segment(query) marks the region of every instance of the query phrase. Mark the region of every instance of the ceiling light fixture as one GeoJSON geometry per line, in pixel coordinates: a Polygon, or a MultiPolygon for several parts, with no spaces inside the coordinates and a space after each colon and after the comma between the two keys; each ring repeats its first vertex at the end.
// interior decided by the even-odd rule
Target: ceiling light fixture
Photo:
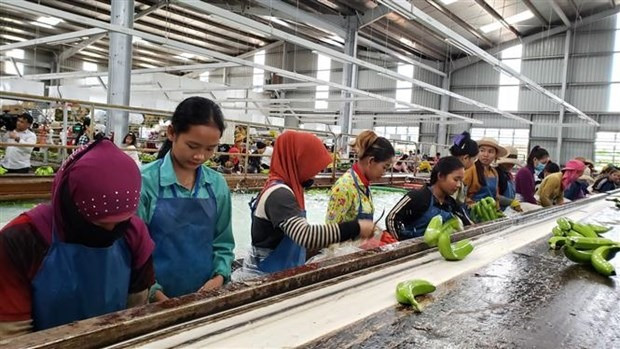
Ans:
{"type": "Polygon", "coordinates": [[[53,17],[40,17],[37,19],[37,23],[38,22],[49,25],[50,26],[54,26],[58,24],[64,20],[53,17]]]}
{"type": "MultiPolygon", "coordinates": [[[[526,20],[534,17],[534,14],[529,10],[525,11],[512,16],[505,19],[507,23],[511,24],[515,24],[526,20]]],[[[498,21],[494,21],[493,23],[488,24],[481,27],[480,28],[484,33],[488,33],[502,28],[502,24],[498,21]]]]}

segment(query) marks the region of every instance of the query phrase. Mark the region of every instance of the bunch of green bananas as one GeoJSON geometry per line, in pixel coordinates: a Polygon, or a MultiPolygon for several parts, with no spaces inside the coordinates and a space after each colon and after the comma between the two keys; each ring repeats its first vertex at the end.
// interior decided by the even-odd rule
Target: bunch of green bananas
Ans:
{"type": "Polygon", "coordinates": [[[576,263],[592,265],[596,271],[605,276],[609,276],[616,275],[614,266],[609,262],[620,249],[620,242],[600,237],[612,228],[594,224],[584,224],[562,217],[557,220],[557,226],[552,229],[552,236],[548,242],[551,249],[557,249],[562,248],[565,255],[568,259],[576,263]]]}
{"type": "Polygon", "coordinates": [[[140,153],[139,156],[140,161],[144,164],[152,162],[156,160],[156,154],[140,153]]]}
{"type": "Polygon", "coordinates": [[[6,169],[1,166],[0,167],[0,175],[5,175],[7,173],[7,169],[6,169]]]}
{"type": "Polygon", "coordinates": [[[411,305],[416,312],[421,312],[420,306],[415,297],[416,296],[427,294],[435,291],[436,287],[432,284],[425,280],[418,279],[414,280],[404,281],[397,284],[396,291],[396,298],[398,302],[402,304],[411,305]]]}
{"type": "Polygon", "coordinates": [[[53,169],[51,166],[40,166],[42,167],[38,167],[35,171],[35,175],[40,176],[50,176],[54,174],[54,170],[53,169]]]}
{"type": "Polygon", "coordinates": [[[464,259],[469,254],[473,251],[474,248],[469,239],[459,241],[454,244],[451,244],[451,234],[455,231],[460,231],[464,229],[462,221],[457,217],[452,217],[444,223],[441,216],[437,215],[430,220],[424,235],[424,239],[427,244],[432,247],[437,246],[440,253],[444,259],[451,261],[455,261],[464,259]]]}
{"type": "Polygon", "coordinates": [[[491,197],[486,197],[473,205],[471,208],[471,218],[477,223],[486,222],[505,217],[502,211],[497,210],[496,201],[491,197]]]}

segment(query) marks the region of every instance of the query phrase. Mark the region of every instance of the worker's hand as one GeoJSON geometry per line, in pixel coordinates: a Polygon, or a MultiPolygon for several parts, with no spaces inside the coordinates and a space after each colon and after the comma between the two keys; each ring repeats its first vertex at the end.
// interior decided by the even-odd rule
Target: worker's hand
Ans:
{"type": "Polygon", "coordinates": [[[16,131],[11,131],[8,136],[9,136],[9,138],[13,139],[18,138],[18,135],[16,131]]]}
{"type": "Polygon", "coordinates": [[[161,290],[157,290],[156,292],[155,290],[154,296],[155,302],[159,302],[164,301],[169,299],[161,290]]]}
{"type": "Polygon", "coordinates": [[[206,292],[212,290],[217,289],[223,286],[224,282],[224,278],[220,275],[217,275],[205,283],[201,289],[200,288],[199,292],[206,292]]]}
{"type": "Polygon", "coordinates": [[[374,235],[375,223],[371,220],[358,220],[358,222],[360,229],[360,238],[363,239],[368,239],[373,237],[374,235]]]}

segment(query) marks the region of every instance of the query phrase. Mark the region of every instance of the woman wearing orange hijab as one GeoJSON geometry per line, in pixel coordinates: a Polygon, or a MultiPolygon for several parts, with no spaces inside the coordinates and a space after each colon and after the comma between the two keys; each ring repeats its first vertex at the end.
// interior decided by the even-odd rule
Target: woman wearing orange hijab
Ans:
{"type": "Polygon", "coordinates": [[[306,260],[306,249],[320,249],[335,243],[356,238],[371,238],[375,226],[371,220],[363,220],[323,225],[310,225],[305,217],[304,189],[312,185],[314,176],[324,169],[332,160],[320,139],[311,134],[293,131],[287,131],[278,138],[273,152],[269,178],[259,195],[250,202],[252,214],[252,246],[248,257],[244,259],[243,268],[233,274],[233,280],[238,281],[303,265],[306,260]]]}

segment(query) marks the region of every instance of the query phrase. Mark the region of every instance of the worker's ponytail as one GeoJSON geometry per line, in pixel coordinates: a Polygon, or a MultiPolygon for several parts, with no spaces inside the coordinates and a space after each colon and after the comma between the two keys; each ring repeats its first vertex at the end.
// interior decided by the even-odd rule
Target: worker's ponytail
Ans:
{"type": "MultiPolygon", "coordinates": [[[[219,106],[209,99],[201,97],[190,97],[181,102],[177,107],[172,117],[170,126],[175,134],[187,132],[192,125],[205,125],[214,126],[220,130],[220,138],[225,129],[225,124],[223,115],[219,106]]],[[[172,149],[172,141],[167,139],[159,150],[157,158],[162,158],[172,149]]]]}
{"type": "Polygon", "coordinates": [[[361,160],[368,157],[373,157],[378,162],[389,160],[395,156],[395,150],[389,141],[385,137],[380,137],[374,132],[370,130],[364,130],[357,136],[353,146],[358,155],[358,159],[361,160]]]}

